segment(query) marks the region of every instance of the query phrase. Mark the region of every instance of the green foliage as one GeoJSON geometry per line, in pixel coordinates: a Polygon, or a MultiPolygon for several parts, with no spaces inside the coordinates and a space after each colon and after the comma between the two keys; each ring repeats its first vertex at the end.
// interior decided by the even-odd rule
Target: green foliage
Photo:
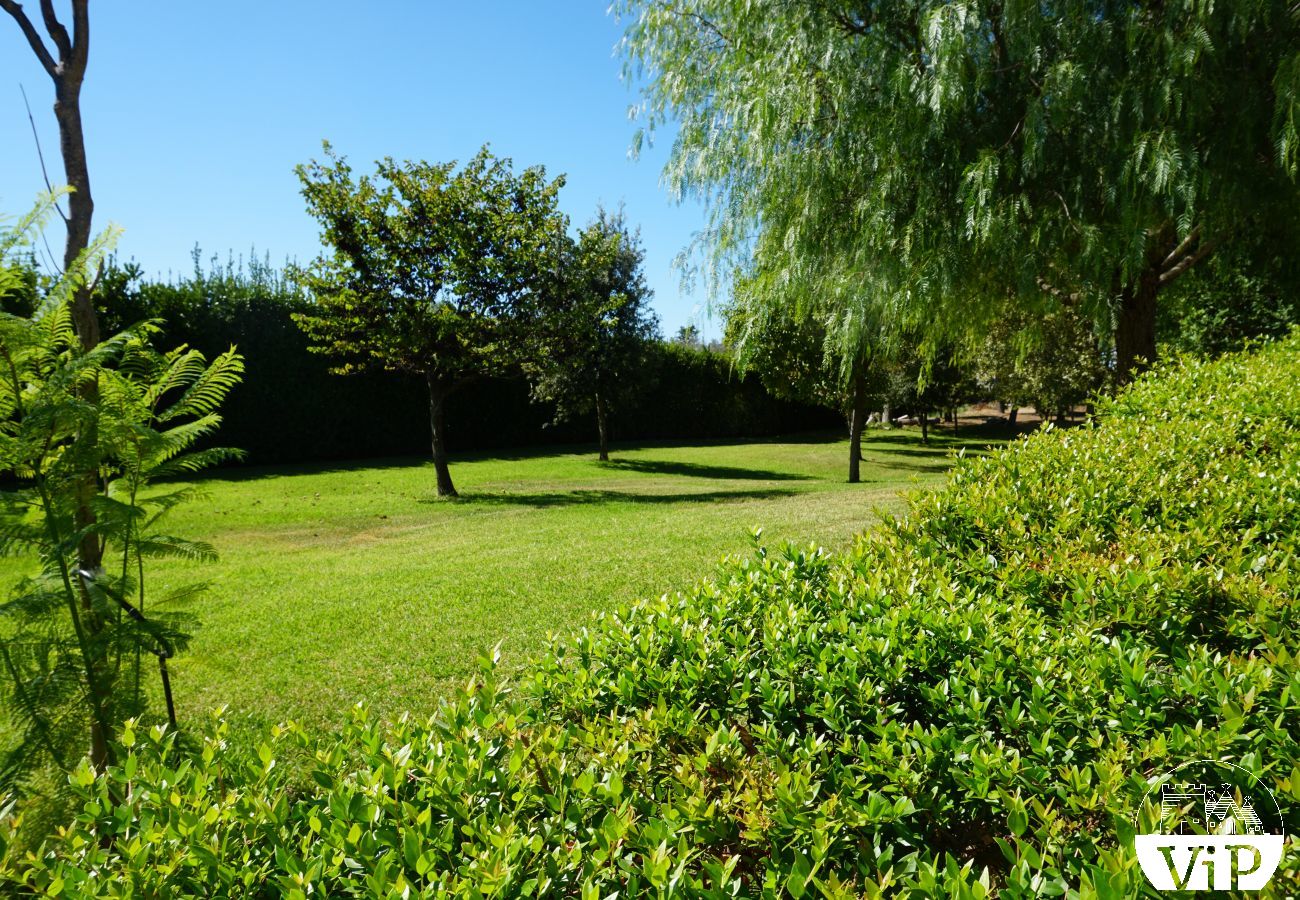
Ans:
{"type": "MultiPolygon", "coordinates": [[[[117,331],[144,319],[159,320],[161,346],[187,344],[211,356],[236,343],[246,357],[247,377],[223,407],[222,440],[245,450],[251,463],[259,464],[422,455],[429,447],[427,386],[399,373],[367,370],[343,379],[330,374],[331,360],[309,350],[309,339],[290,317],[313,308],[290,278],[258,258],[202,261],[196,252],[194,272],[168,281],[147,279],[131,264],[108,265],[96,296],[106,331],[117,331]]],[[[725,360],[715,354],[678,353],[653,344],[644,347],[644,368],[637,371],[634,389],[611,413],[611,429],[620,440],[755,437],[833,426],[836,420],[808,406],[776,400],[753,379],[736,378],[725,360]]],[[[531,401],[528,384],[518,377],[481,379],[459,389],[447,400],[448,446],[453,452],[589,442],[594,432],[591,422],[553,422],[554,410],[531,401]]]]}
{"type": "Polygon", "coordinates": [[[626,66],[644,85],[647,128],[672,120],[678,127],[665,179],[675,191],[700,196],[712,212],[703,240],[714,275],[729,275],[737,265],[767,303],[807,308],[823,302],[865,323],[875,315],[889,324],[955,338],[981,326],[1008,297],[1034,308],[1045,289],[1115,329],[1122,371],[1141,350],[1158,294],[1209,255],[1239,239],[1263,242],[1285,254],[1296,244],[1300,18],[1289,0],[1123,4],[917,1],[789,3],[773,0],[620,0],[614,8],[627,19],[626,66]]]}
{"type": "MultiPolygon", "coordinates": [[[[70,770],[91,746],[92,757],[101,755],[118,722],[143,710],[142,655],[170,657],[188,637],[172,617],[146,612],[145,561],[160,557],[211,559],[212,547],[173,536],[162,529],[167,513],[194,494],[192,489],[147,490],[153,482],[187,474],[236,456],[234,450],[192,448],[220,425],[219,405],[242,374],[242,360],[232,349],[208,363],[200,353],[183,347],[162,355],[148,346],[155,327],[147,323],[121,332],[85,351],[74,329],[70,301],[105,248],[101,238],[73,271],[43,286],[36,309],[29,317],[0,312],[0,470],[16,481],[0,507],[0,551],[39,559],[40,574],[23,578],[0,608],[0,660],[5,676],[0,696],[20,737],[0,762],[0,789],[21,788],[22,778],[47,765],[70,770]],[[101,568],[81,568],[87,557],[104,561],[101,568]]],[[[4,237],[0,257],[30,236],[31,222],[4,237]]],[[[0,269],[0,298],[27,285],[0,269]]]]}
{"type": "Polygon", "coordinates": [[[515,175],[508,160],[494,158],[485,147],[458,170],[455,163],[379,161],[374,177],[353,178],[352,168],[326,145],[327,161],[297,167],[309,212],[320,222],[328,253],[299,275],[318,307],[296,318],[321,351],[336,358],[340,374],[371,366],[416,374],[452,384],[507,368],[514,346],[508,329],[520,303],[538,288],[541,275],[554,265],[565,224],[555,205],[563,177],[548,182],[540,166],[515,175]]]}
{"type": "Polygon", "coordinates": [[[983,395],[975,383],[968,365],[956,355],[958,350],[951,345],[927,349],[924,344],[904,338],[898,344],[890,359],[883,361],[880,379],[882,383],[881,392],[894,411],[902,410],[921,420],[923,440],[928,441],[928,420],[935,411],[942,414],[955,413],[958,407],[983,395]]]}
{"type": "Polygon", "coordinates": [[[1091,324],[1068,308],[1031,317],[1012,309],[991,325],[976,355],[975,366],[977,379],[988,394],[1017,408],[1032,405],[1044,419],[1061,416],[1076,405],[1088,401],[1107,384],[1107,371],[1099,341],[1091,324]]]}
{"type": "Polygon", "coordinates": [[[602,208],[566,253],[560,269],[558,285],[541,300],[528,327],[528,350],[522,363],[535,397],[555,405],[559,420],[596,411],[603,440],[607,410],[622,405],[636,390],[648,387],[644,378],[648,345],[657,336],[658,322],[649,305],[651,294],[642,271],[644,256],[638,233],[631,232],[622,211],[611,214],[602,208]]]}
{"type": "Polygon", "coordinates": [[[726,310],[724,343],[733,351],[741,370],[758,374],[765,386],[777,396],[827,407],[848,415],[851,405],[851,391],[844,385],[834,353],[835,347],[829,347],[826,325],[814,316],[800,316],[786,308],[745,303],[749,295],[739,292],[726,310]]]}
{"type": "Polygon", "coordinates": [[[439,495],[456,496],[447,463],[444,422],[446,397],[472,379],[511,371],[522,355],[525,305],[553,282],[566,240],[566,221],[556,204],[563,177],[548,182],[541,166],[514,173],[509,160],[494,158],[486,147],[464,165],[380,160],[374,177],[353,178],[351,167],[326,145],[327,163],[314,162],[297,168],[309,212],[320,221],[328,251],[298,276],[317,302],[314,310],[294,316],[320,352],[335,358],[342,375],[372,366],[422,377],[428,386],[433,455],[439,495]]]}
{"type": "Polygon", "coordinates": [[[1240,350],[1252,339],[1281,337],[1300,322],[1300,301],[1293,278],[1276,276],[1278,265],[1256,265],[1253,260],[1235,258],[1223,264],[1219,262],[1189,276],[1173,293],[1162,311],[1160,339],[1170,350],[1203,355],[1213,355],[1240,350]]]}
{"type": "MultiPolygon", "coordinates": [[[[847,555],[793,547],[729,562],[715,581],[615,613],[554,650],[512,690],[485,659],[479,677],[430,721],[381,724],[362,711],[339,738],[311,740],[289,726],[249,753],[230,745],[218,720],[201,752],[176,762],[165,730],[125,732],[121,765],[101,777],[83,769],[72,780],[84,810],[67,830],[31,856],[9,853],[0,873],[28,889],[69,895],[390,896],[417,894],[784,896],[1136,896],[1144,884],[1128,843],[1148,778],[1192,758],[1226,759],[1260,776],[1286,809],[1300,801],[1296,554],[1300,550],[1300,334],[1252,355],[1180,364],[1101,405],[1101,426],[1043,431],[991,457],[962,463],[948,488],[919,498],[906,518],[865,534],[847,555]],[[294,794],[281,760],[306,753],[312,786],[294,794]]],[[[1300,868],[1288,858],[1273,883],[1279,896],[1300,888],[1300,868]]]]}

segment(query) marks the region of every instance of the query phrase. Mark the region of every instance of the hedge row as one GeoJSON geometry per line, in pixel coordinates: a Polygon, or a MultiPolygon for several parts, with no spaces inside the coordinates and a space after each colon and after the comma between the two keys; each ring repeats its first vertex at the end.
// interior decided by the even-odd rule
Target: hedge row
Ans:
{"type": "MultiPolygon", "coordinates": [[[[0,873],[27,888],[74,896],[702,896],[1136,896],[1144,882],[1125,841],[1148,778],[1195,758],[1231,760],[1271,786],[1295,834],[1300,803],[1300,605],[1300,334],[1252,354],[1184,364],[1149,377],[1100,410],[1101,426],[1040,433],[986,459],[962,461],[947,488],[917,499],[904,519],[870,530],[843,556],[793,547],[726,562],[716,580],[606,616],[508,684],[485,659],[481,675],[430,721],[381,724],[359,707],[343,735],[320,739],[286,726],[254,750],[231,746],[217,718],[198,752],[183,753],[158,729],[128,732],[123,766],[98,779],[85,770],[74,778],[81,814],[36,854],[11,853],[0,873]],[[305,752],[309,786],[297,786],[276,761],[305,752]]],[[[1300,862],[1289,852],[1271,887],[1278,896],[1300,892],[1300,862]]]]}
{"type": "MultiPolygon", "coordinates": [[[[113,269],[103,291],[102,310],[109,328],[119,328],[149,317],[165,321],[160,347],[186,343],[211,356],[237,345],[246,358],[246,376],[223,408],[222,445],[243,448],[250,464],[422,455],[431,452],[427,389],[419,379],[381,372],[345,377],[330,374],[328,358],[309,352],[309,342],[290,315],[305,304],[268,267],[255,265],[250,273],[220,266],[173,283],[141,282],[122,269],[113,269]]],[[[656,344],[634,402],[612,410],[611,430],[614,441],[754,437],[843,426],[842,418],[827,410],[780,400],[768,394],[756,377],[741,377],[723,355],[679,345],[656,344]]],[[[452,395],[447,412],[448,444],[453,452],[547,444],[593,442],[596,436],[595,419],[552,424],[553,409],[530,401],[527,383],[517,379],[484,379],[452,395]]]]}

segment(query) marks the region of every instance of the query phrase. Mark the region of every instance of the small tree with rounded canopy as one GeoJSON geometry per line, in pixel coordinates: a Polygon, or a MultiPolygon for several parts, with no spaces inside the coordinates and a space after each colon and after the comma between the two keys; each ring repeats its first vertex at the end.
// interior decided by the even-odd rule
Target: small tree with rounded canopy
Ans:
{"type": "Polygon", "coordinates": [[[445,405],[448,397],[475,378],[503,373],[517,363],[522,344],[520,323],[525,305],[552,280],[564,244],[566,221],[555,205],[563,177],[548,181],[541,166],[515,173],[509,160],[495,158],[486,147],[459,169],[452,163],[379,161],[374,176],[354,177],[351,167],[326,144],[326,163],[313,161],[296,169],[309,210],[320,223],[328,252],[299,274],[315,298],[316,310],[294,317],[321,352],[337,358],[337,373],[346,374],[375,366],[420,377],[427,382],[433,458],[439,496],[456,496],[446,453],[445,405]]]}
{"type": "Polygon", "coordinates": [[[530,350],[523,363],[535,397],[556,404],[557,419],[594,413],[598,428],[600,461],[608,461],[608,416],[612,409],[640,385],[639,376],[645,367],[647,345],[658,333],[658,321],[648,304],[652,295],[642,272],[644,256],[638,233],[631,231],[622,212],[610,213],[602,208],[569,248],[554,289],[545,296],[529,329],[530,350]]]}

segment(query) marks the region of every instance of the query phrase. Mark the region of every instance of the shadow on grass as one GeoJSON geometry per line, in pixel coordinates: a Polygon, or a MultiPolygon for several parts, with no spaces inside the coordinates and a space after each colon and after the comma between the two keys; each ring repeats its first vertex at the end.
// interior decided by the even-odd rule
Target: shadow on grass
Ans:
{"type": "Polygon", "coordinates": [[[453,503],[459,505],[480,505],[524,506],[541,508],[622,503],[650,504],[705,503],[732,502],[790,496],[799,492],[786,488],[772,488],[751,490],[666,493],[639,493],[599,489],[580,489],[568,491],[479,493],[466,494],[454,499],[430,497],[417,502],[428,504],[453,503]]]}
{"type": "Polygon", "coordinates": [[[629,459],[614,459],[599,464],[602,468],[606,468],[645,474],[688,476],[721,480],[757,480],[778,481],[813,480],[810,476],[778,471],[676,461],[629,459]]]}
{"type": "Polygon", "coordinates": [[[864,451],[886,454],[930,458],[941,457],[949,452],[964,449],[969,456],[983,454],[1035,429],[1035,427],[1008,427],[1004,421],[977,425],[964,424],[955,436],[950,425],[946,425],[941,429],[932,427],[928,443],[922,443],[919,426],[902,426],[890,430],[874,429],[864,435],[864,451]]]}

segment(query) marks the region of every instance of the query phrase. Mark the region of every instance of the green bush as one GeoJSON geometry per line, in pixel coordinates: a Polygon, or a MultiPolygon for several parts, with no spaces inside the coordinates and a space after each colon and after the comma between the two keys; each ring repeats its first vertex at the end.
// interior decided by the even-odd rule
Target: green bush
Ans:
{"type": "MultiPolygon", "coordinates": [[[[1227,759],[1259,775],[1275,793],[1293,834],[1300,824],[1300,672],[1296,630],[1300,523],[1300,334],[1252,354],[1168,367],[1100,407],[1100,426],[1042,432],[988,458],[962,462],[948,487],[917,499],[907,517],[864,534],[849,554],[790,548],[726,562],[717,580],[613,614],[561,645],[511,686],[485,660],[481,675],[429,722],[379,723],[359,708],[342,735],[321,739],[286,726],[255,751],[231,746],[217,718],[199,751],[182,752],[168,733],[140,728],[126,735],[122,764],[100,779],[84,770],[73,778],[82,807],[77,819],[35,853],[9,852],[0,873],[28,889],[72,896],[466,895],[917,896],[1134,896],[1145,884],[1125,841],[1148,778],[1195,758],[1227,759]]],[[[1300,891],[1300,868],[1292,852],[1271,885],[1279,896],[1300,891]]]]}

